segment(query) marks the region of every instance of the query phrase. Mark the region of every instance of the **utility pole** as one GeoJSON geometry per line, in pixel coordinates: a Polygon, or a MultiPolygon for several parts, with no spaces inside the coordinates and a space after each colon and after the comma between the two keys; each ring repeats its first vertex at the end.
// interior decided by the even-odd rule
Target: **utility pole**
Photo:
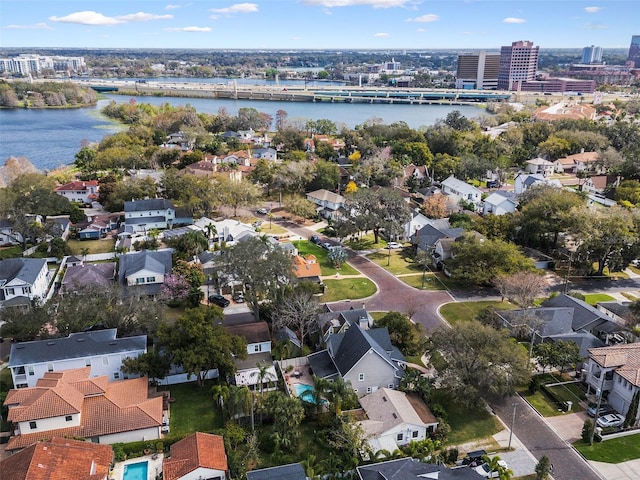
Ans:
{"type": "Polygon", "coordinates": [[[512,441],[513,429],[515,421],[516,413],[516,409],[518,404],[514,402],[512,405],[513,409],[512,418],[510,427],[510,431],[508,445],[508,450],[510,450],[512,441]]]}

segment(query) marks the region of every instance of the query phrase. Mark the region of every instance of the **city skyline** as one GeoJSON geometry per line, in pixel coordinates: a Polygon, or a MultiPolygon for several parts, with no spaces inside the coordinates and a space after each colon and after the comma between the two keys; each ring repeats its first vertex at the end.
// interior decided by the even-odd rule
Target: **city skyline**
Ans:
{"type": "Polygon", "coordinates": [[[629,14],[634,0],[594,1],[566,0],[555,2],[544,0],[515,1],[497,0],[448,0],[432,1],[398,0],[278,0],[241,2],[192,0],[188,2],[145,0],[95,0],[90,2],[77,0],[3,0],[0,10],[2,47],[126,48],[278,49],[436,49],[441,48],[497,50],[518,40],[529,40],[543,48],[580,48],[590,45],[598,45],[604,48],[628,48],[632,36],[639,33],[635,16],[629,14]]]}

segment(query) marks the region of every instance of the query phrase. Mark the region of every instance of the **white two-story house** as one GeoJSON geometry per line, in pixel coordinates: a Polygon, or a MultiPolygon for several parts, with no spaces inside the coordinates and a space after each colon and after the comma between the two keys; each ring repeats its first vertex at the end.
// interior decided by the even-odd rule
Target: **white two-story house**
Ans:
{"type": "Polygon", "coordinates": [[[90,376],[105,376],[112,380],[116,380],[139,376],[130,374],[125,375],[121,370],[124,358],[134,358],[146,352],[147,336],[143,335],[130,337],[117,338],[117,329],[110,329],[73,333],[67,337],[45,340],[15,343],[11,347],[9,361],[9,366],[15,388],[34,387],[37,381],[48,372],[56,372],[87,367],[91,367],[90,376]]]}
{"type": "Polygon", "coordinates": [[[251,390],[271,390],[276,388],[277,378],[277,374],[274,367],[271,355],[271,349],[272,345],[270,331],[266,322],[262,321],[258,322],[244,323],[233,325],[226,325],[225,328],[230,333],[244,338],[247,344],[247,357],[245,360],[235,359],[236,366],[235,383],[240,386],[245,385],[251,390]],[[260,377],[258,365],[266,369],[263,378],[260,377]]]}
{"type": "Polygon", "coordinates": [[[318,212],[323,218],[334,219],[339,215],[339,211],[344,208],[345,202],[345,198],[341,195],[335,193],[325,189],[321,189],[306,194],[307,199],[315,204],[318,212]]]}
{"type": "Polygon", "coordinates": [[[469,202],[473,203],[476,207],[479,206],[482,200],[482,192],[474,186],[456,178],[453,175],[441,182],[442,192],[454,198],[459,201],[469,202]]]}
{"type": "Polygon", "coordinates": [[[50,278],[46,259],[20,258],[10,258],[0,261],[0,306],[9,306],[24,305],[35,299],[42,299],[46,297],[48,291],[50,278]]]}
{"type": "Polygon", "coordinates": [[[91,181],[73,181],[57,187],[53,190],[58,194],[66,198],[71,202],[81,203],[88,206],[98,199],[99,189],[98,181],[95,180],[91,181]]]}
{"type": "Polygon", "coordinates": [[[144,294],[149,295],[155,295],[160,293],[166,275],[170,274],[172,270],[172,252],[169,250],[150,251],[144,250],[142,251],[119,256],[119,265],[118,272],[120,284],[126,287],[129,292],[136,288],[142,289],[144,294]]]}
{"type": "Polygon", "coordinates": [[[173,205],[169,200],[163,199],[143,199],[124,202],[125,224],[125,231],[133,233],[140,232],[145,233],[152,229],[164,229],[171,228],[176,218],[175,209],[173,205]]]}

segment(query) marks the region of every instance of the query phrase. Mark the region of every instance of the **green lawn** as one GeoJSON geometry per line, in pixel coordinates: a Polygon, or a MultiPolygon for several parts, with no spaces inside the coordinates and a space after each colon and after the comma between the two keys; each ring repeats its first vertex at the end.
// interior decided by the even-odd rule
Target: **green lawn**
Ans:
{"type": "Polygon", "coordinates": [[[640,434],[628,436],[596,443],[591,446],[580,440],[573,444],[576,449],[588,460],[597,461],[615,464],[626,461],[640,458],[640,434]]]}
{"type": "Polygon", "coordinates": [[[452,324],[462,321],[467,321],[476,319],[481,311],[488,307],[494,307],[499,310],[513,310],[518,307],[508,302],[490,301],[478,301],[476,302],[454,302],[443,305],[440,309],[440,314],[451,324],[452,324]]]}
{"type": "Polygon", "coordinates": [[[338,279],[325,280],[324,283],[326,286],[325,294],[320,298],[321,302],[331,302],[349,299],[359,299],[368,297],[372,295],[376,292],[376,285],[368,279],[364,278],[345,278],[337,280],[338,279]]]}
{"type": "Polygon", "coordinates": [[[106,253],[114,251],[115,242],[109,239],[93,240],[84,240],[70,239],[67,243],[71,249],[72,253],[75,255],[82,255],[82,251],[85,247],[89,250],[88,254],[106,253]]]}
{"type": "Polygon", "coordinates": [[[170,391],[171,397],[177,399],[170,404],[170,420],[171,434],[182,437],[196,431],[205,432],[209,432],[222,427],[221,418],[214,407],[211,392],[212,382],[208,381],[203,387],[197,387],[194,382],[184,384],[172,385],[165,387],[159,387],[158,390],[166,390],[170,391]]]}
{"type": "Polygon", "coordinates": [[[589,304],[592,305],[596,305],[597,303],[604,302],[610,302],[615,301],[615,298],[609,295],[605,294],[585,294],[584,297],[584,301],[589,304]]]}
{"type": "MultiPolygon", "coordinates": [[[[288,232],[285,228],[281,227],[275,223],[271,222],[271,224],[268,220],[258,219],[263,222],[261,226],[257,230],[258,232],[269,235],[280,235],[284,234],[288,232]]],[[[251,223],[253,223],[254,219],[251,223]]]]}
{"type": "Polygon", "coordinates": [[[348,247],[354,250],[370,250],[382,248],[386,247],[386,242],[380,238],[378,243],[374,243],[374,236],[371,232],[358,238],[354,240],[346,240],[345,243],[348,247]]]}
{"type": "Polygon", "coordinates": [[[321,272],[323,276],[329,276],[337,274],[335,273],[340,273],[340,275],[357,275],[360,273],[348,264],[343,265],[340,270],[336,269],[327,258],[328,254],[327,250],[308,241],[304,240],[302,241],[297,241],[291,242],[297,247],[299,254],[303,256],[311,253],[311,254],[315,255],[321,267],[321,272]]]}
{"type": "Polygon", "coordinates": [[[621,295],[633,302],[639,299],[638,298],[638,297],[634,295],[627,292],[621,292],[621,295]]]}
{"type": "Polygon", "coordinates": [[[446,446],[454,446],[480,439],[485,439],[502,430],[503,428],[496,416],[492,415],[483,407],[475,408],[465,408],[452,402],[442,392],[435,391],[433,402],[443,406],[447,413],[447,417],[446,421],[451,427],[451,431],[448,436],[446,446]]]}
{"type": "Polygon", "coordinates": [[[398,275],[414,273],[422,273],[423,267],[415,262],[408,249],[396,250],[392,250],[389,256],[389,250],[385,250],[383,251],[377,251],[368,255],[367,258],[385,269],[394,275],[398,275]]]}
{"type": "Polygon", "coordinates": [[[22,253],[23,251],[21,247],[19,246],[13,246],[9,247],[6,247],[0,248],[0,260],[2,259],[22,257],[22,253]]]}
{"type": "Polygon", "coordinates": [[[441,282],[436,274],[431,273],[427,273],[423,282],[423,274],[407,275],[399,276],[398,279],[402,281],[408,285],[421,290],[444,290],[446,289],[445,285],[441,282]],[[424,282],[424,288],[422,287],[424,282]]]}

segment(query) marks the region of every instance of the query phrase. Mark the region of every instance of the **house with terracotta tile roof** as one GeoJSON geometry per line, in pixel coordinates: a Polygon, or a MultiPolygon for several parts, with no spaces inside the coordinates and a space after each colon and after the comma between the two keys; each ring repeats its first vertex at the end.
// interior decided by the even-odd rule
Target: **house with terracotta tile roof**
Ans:
{"type": "Polygon", "coordinates": [[[581,190],[591,194],[604,195],[607,190],[617,187],[619,183],[620,177],[616,175],[595,175],[586,179],[582,185],[581,190]]]}
{"type": "Polygon", "coordinates": [[[86,480],[107,480],[111,463],[113,462],[114,456],[112,449],[109,445],[102,445],[66,438],[55,437],[49,440],[38,442],[0,461],[0,477],[4,480],[59,480],[63,479],[86,480]]]}
{"type": "MultiPolygon", "coordinates": [[[[635,394],[640,390],[640,343],[631,343],[590,349],[587,363],[585,381],[589,392],[602,392],[602,396],[607,399],[610,406],[623,415],[627,414],[635,394]]],[[[636,419],[630,425],[638,425],[640,421],[640,410],[636,410],[636,419]]]]}
{"type": "Polygon", "coordinates": [[[92,181],[73,181],[57,187],[53,190],[58,194],[66,198],[71,202],[75,202],[85,204],[90,204],[98,199],[99,188],[98,181],[94,180],[92,181]]]}
{"type": "Polygon", "coordinates": [[[312,253],[305,256],[297,255],[293,257],[293,273],[298,280],[305,280],[317,283],[321,283],[321,269],[316,257],[312,253]]]}
{"type": "Polygon", "coordinates": [[[107,376],[90,377],[91,366],[77,369],[55,372],[48,372],[32,387],[9,390],[4,405],[8,407],[7,421],[11,424],[11,436],[6,447],[8,451],[21,450],[39,441],[59,437],[87,438],[94,443],[107,444],[159,439],[161,435],[163,401],[161,396],[148,398],[148,379],[144,377],[116,382],[110,382],[107,376]]]}
{"type": "Polygon", "coordinates": [[[222,436],[196,432],[173,444],[170,448],[170,457],[163,460],[163,480],[192,480],[197,478],[212,480],[226,480],[228,473],[227,457],[222,436]]]}

